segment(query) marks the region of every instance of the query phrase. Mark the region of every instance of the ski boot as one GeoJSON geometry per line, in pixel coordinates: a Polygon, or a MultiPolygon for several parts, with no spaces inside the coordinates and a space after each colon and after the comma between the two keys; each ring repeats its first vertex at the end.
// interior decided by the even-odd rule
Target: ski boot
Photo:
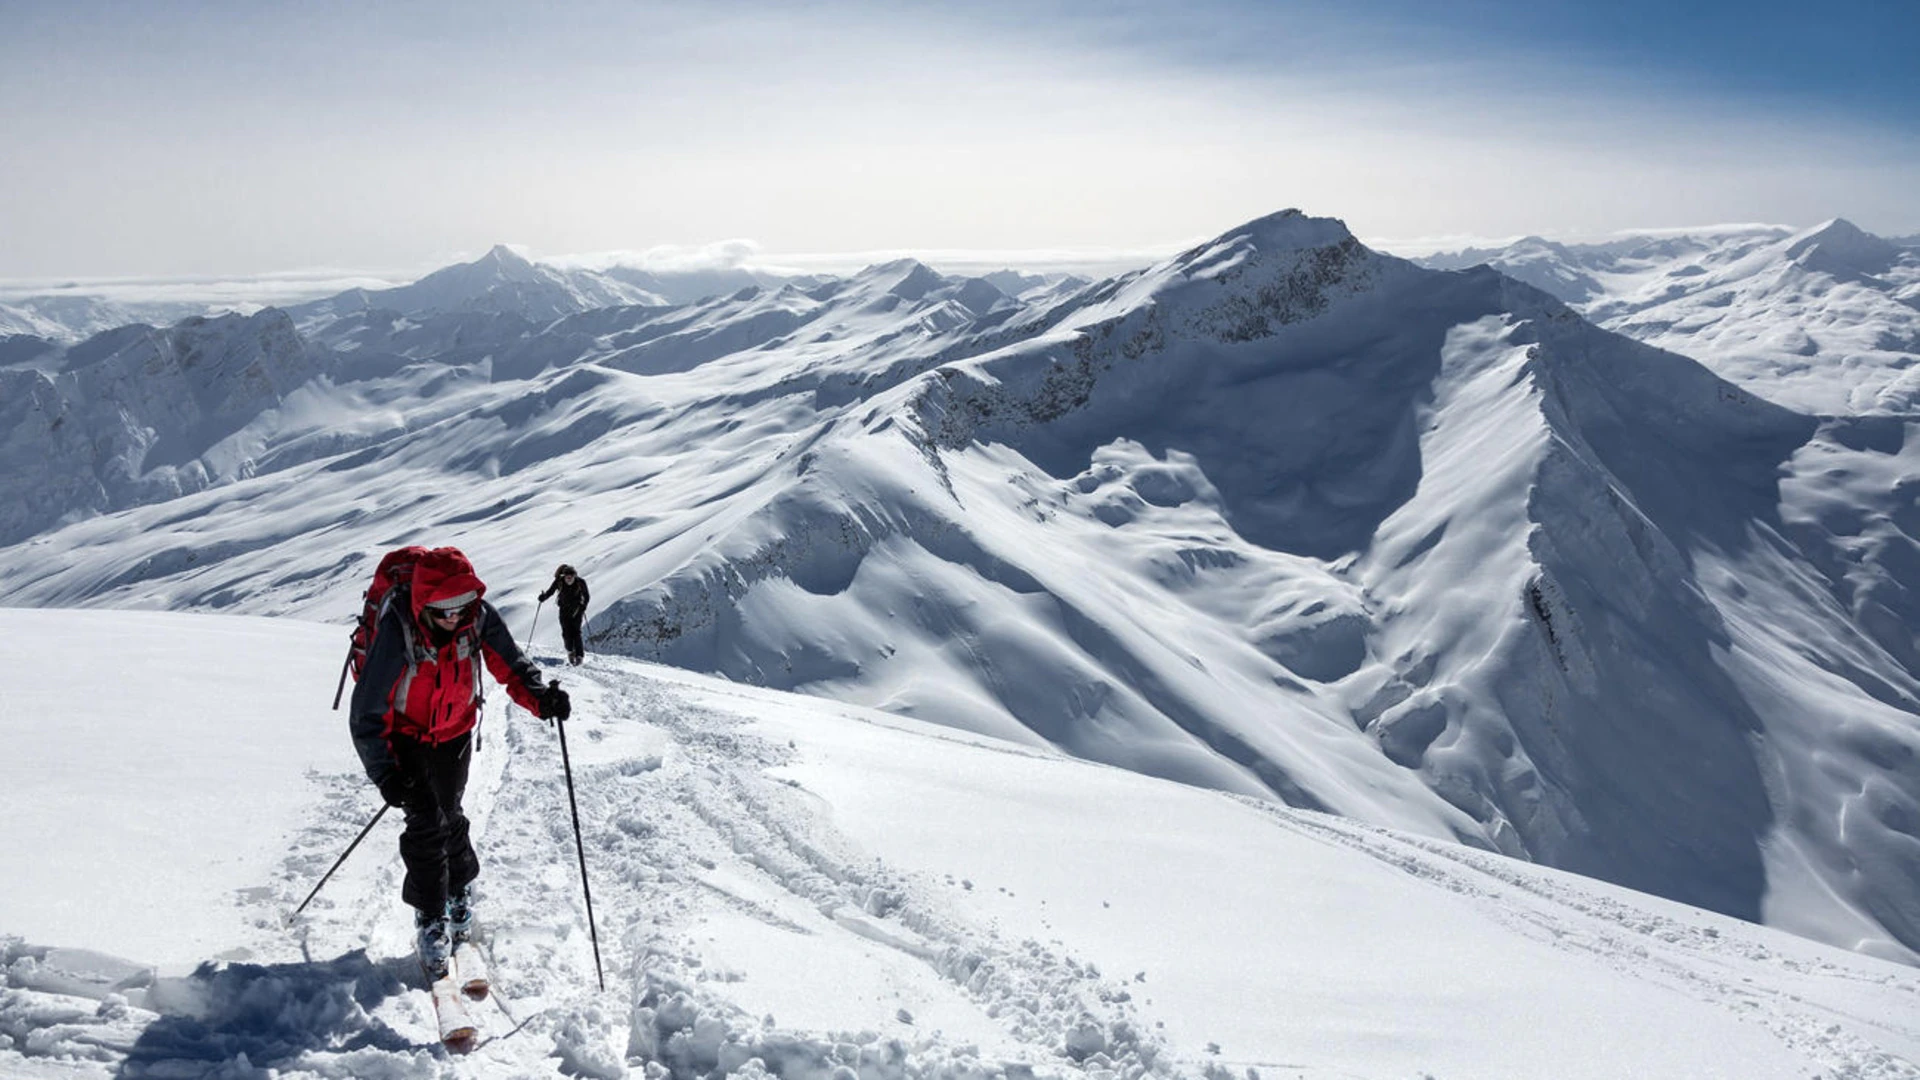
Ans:
{"type": "Polygon", "coordinates": [[[446,923],[451,942],[455,946],[470,941],[473,930],[473,901],[472,890],[468,886],[449,898],[446,909],[446,923]]]}
{"type": "Polygon", "coordinates": [[[484,1000],[492,990],[487,962],[474,938],[473,897],[471,888],[465,888],[448,899],[446,923],[451,941],[451,971],[462,993],[470,1000],[484,1000]]]}
{"type": "Polygon", "coordinates": [[[435,918],[417,910],[415,917],[417,950],[423,971],[430,983],[447,977],[450,970],[453,945],[446,917],[435,918]]]}

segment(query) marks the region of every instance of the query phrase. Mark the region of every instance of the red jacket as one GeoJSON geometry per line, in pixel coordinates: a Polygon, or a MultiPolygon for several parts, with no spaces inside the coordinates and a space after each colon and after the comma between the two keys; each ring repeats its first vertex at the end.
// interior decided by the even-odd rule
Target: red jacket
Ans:
{"type": "Polygon", "coordinates": [[[395,735],[437,745],[469,733],[477,722],[483,691],[480,660],[514,701],[538,716],[537,691],[544,685],[538,670],[521,652],[496,610],[484,600],[485,587],[462,552],[450,547],[431,550],[417,561],[409,585],[390,592],[353,697],[350,723],[356,744],[371,779],[378,784],[394,764],[389,742],[395,735]],[[473,596],[460,622],[449,632],[430,621],[422,611],[428,604],[469,594],[473,596]]]}

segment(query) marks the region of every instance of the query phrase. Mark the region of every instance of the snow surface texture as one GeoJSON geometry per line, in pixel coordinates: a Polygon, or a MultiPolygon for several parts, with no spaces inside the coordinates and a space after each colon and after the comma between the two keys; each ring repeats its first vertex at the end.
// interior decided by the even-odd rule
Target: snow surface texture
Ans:
{"type": "MultiPolygon", "coordinates": [[[[502,250],[399,291],[155,330],[120,330],[1,370],[0,449],[21,510],[0,553],[0,600],[16,604],[206,609],[336,620],[352,612],[374,558],[397,543],[460,544],[517,627],[533,624],[535,593],[563,559],[593,582],[590,647],[850,702],[1199,785],[1502,851],[1908,963],[1920,945],[1920,701],[1913,636],[1920,575],[1906,419],[1898,414],[1816,416],[1775,403],[1680,356],[1596,328],[1550,295],[1486,268],[1441,273],[1369,251],[1334,221],[1286,212],[1256,221],[1148,270],[1081,287],[949,278],[908,260],[834,280],[749,287],[689,303],[562,310],[560,280],[502,250]]],[[[1774,252],[1803,268],[1812,244],[1774,252]]]]}
{"type": "Polygon", "coordinates": [[[467,800],[483,865],[480,921],[498,990],[477,1052],[456,1061],[439,1049],[398,892],[397,824],[385,820],[293,926],[284,920],[377,806],[329,700],[339,628],[281,619],[3,609],[0,627],[18,657],[0,673],[0,742],[13,750],[0,800],[7,888],[0,891],[0,1075],[25,1079],[102,1077],[781,1077],[787,1080],[1010,1080],[1661,1077],[1920,1076],[1920,972],[1527,863],[1241,796],[1180,785],[950,729],[607,656],[562,672],[577,705],[568,738],[608,986],[595,991],[558,747],[552,729],[514,708],[489,715],[467,800]],[[71,694],[104,655],[144,708],[107,694],[71,694]],[[74,909],[87,897],[105,897],[110,911],[74,909]]]}

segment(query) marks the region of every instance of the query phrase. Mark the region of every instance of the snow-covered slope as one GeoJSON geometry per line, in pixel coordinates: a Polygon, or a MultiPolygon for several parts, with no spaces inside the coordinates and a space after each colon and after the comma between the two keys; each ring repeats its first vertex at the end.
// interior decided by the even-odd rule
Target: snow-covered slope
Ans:
{"type": "Polygon", "coordinates": [[[516,315],[540,323],[592,308],[636,304],[667,305],[667,301],[657,294],[606,276],[584,271],[565,271],[532,262],[504,245],[497,245],[476,261],[446,267],[408,285],[385,289],[357,289],[288,310],[302,324],[364,311],[415,312],[482,311],[516,315]]]}
{"type": "MultiPolygon", "coordinates": [[[[1779,741],[1825,743],[1820,725],[1780,712],[1772,731],[1730,676],[1723,613],[1698,577],[1694,553],[1802,563],[1776,535],[1779,464],[1814,433],[1814,423],[1748,396],[1687,361],[1598,332],[1549,299],[1492,274],[1435,275],[1370,254],[1332,223],[1281,215],[1082,298],[1044,337],[943,366],[885,394],[807,449],[792,485],[752,516],[707,541],[683,567],[594,620],[603,643],[748,681],[801,688],[1013,738],[1031,738],[1135,769],[1470,840],[1753,918],[1774,889],[1801,896],[1801,924],[1901,956],[1919,928],[1900,821],[1920,795],[1905,758],[1845,753],[1837,771],[1886,792],[1896,809],[1852,841],[1876,866],[1862,878],[1768,859],[1770,849],[1828,844],[1856,800],[1811,782],[1769,792],[1779,741]],[[1844,899],[1819,911],[1806,877],[1830,883],[1844,899]],[[1860,908],[1873,907],[1888,936],[1861,930],[1860,908]]],[[[1867,646],[1871,675],[1911,701],[1912,674],[1867,646]]],[[[1863,737],[1913,747],[1912,716],[1894,714],[1863,737]]],[[[1875,703],[1856,685],[1847,707],[1875,703]]]]}
{"type": "Polygon", "coordinates": [[[1630,238],[1601,244],[1563,245],[1529,237],[1503,249],[1476,249],[1420,260],[1425,265],[1450,269],[1486,263],[1574,304],[1603,327],[1698,358],[1723,376],[1774,402],[1817,414],[1914,411],[1920,376],[1920,250],[1865,233],[1842,218],[1802,231],[1758,227],[1687,235],[1630,238]]]}
{"type": "Polygon", "coordinates": [[[102,332],[134,323],[169,324],[186,318],[209,315],[211,304],[202,302],[126,302],[85,294],[48,293],[0,299],[0,339],[15,335],[30,335],[64,343],[74,343],[102,332]]]}
{"type": "MultiPolygon", "coordinates": [[[[1777,553],[1729,564],[1719,551],[1694,556],[1702,584],[1732,634],[1726,667],[1770,729],[1795,716],[1767,774],[1770,790],[1818,791],[1825,786],[1829,753],[1866,757],[1906,777],[1892,787],[1913,793],[1916,627],[1920,625],[1920,528],[1913,497],[1920,488],[1920,411],[1914,407],[1920,349],[1920,252],[1837,219],[1805,231],[1757,228],[1624,240],[1602,245],[1557,245],[1531,238],[1497,251],[1475,251],[1423,261],[1442,267],[1486,262],[1558,294],[1610,329],[1699,358],[1755,395],[1823,417],[1815,434],[1780,463],[1777,553]],[[1826,688],[1851,686],[1841,700],[1827,697],[1826,688]]],[[[1767,843],[1769,864],[1817,866],[1812,878],[1877,873],[1907,889],[1920,878],[1920,840],[1904,798],[1868,779],[1821,795],[1824,823],[1798,838],[1779,834],[1767,843]],[[1861,845],[1846,827],[1861,820],[1891,825],[1885,843],[1861,845]]],[[[1844,912],[1810,926],[1798,906],[1810,888],[1771,872],[1764,918],[1839,942],[1852,935],[1844,912]]],[[[1884,897],[1866,905],[1882,911],[1895,902],[1884,897]]]]}
{"type": "Polygon", "coordinates": [[[250,317],[191,318],[163,331],[137,324],[102,333],[64,351],[59,363],[0,369],[0,542],[14,542],[65,519],[164,500],[250,475],[262,450],[285,437],[283,414],[289,398],[328,373],[332,357],[301,339],[287,315],[271,309],[250,317]]]}
{"type": "Polygon", "coordinates": [[[1112,1077],[1513,1078],[1908,1076],[1920,1071],[1920,975],[1909,969],[1499,856],[1104,767],[895,717],[600,656],[565,674],[578,706],[567,736],[607,987],[596,991],[560,756],[552,729],[515,710],[489,715],[467,799],[482,863],[480,917],[499,993],[479,1014],[488,1038],[466,1059],[444,1057],[410,956],[392,821],[382,821],[298,921],[286,919],[377,806],[329,698],[340,628],[278,619],[0,609],[0,634],[19,646],[0,676],[0,743],[10,747],[0,792],[0,1074],[25,1080],[160,1076],[745,1078],[910,1080],[1105,1080],[1112,1077]],[[95,664],[112,656],[118,681],[100,687],[95,664]]]}
{"type": "MultiPolygon", "coordinates": [[[[382,275],[333,274],[333,288],[318,272],[303,277],[232,280],[69,283],[43,289],[17,283],[0,290],[0,344],[10,337],[29,335],[71,345],[103,332],[136,323],[165,326],[187,318],[252,313],[272,304],[284,307],[306,330],[341,316],[378,310],[400,315],[455,312],[510,314],[540,322],[580,311],[627,305],[666,306],[685,304],[751,287],[775,287],[790,282],[807,288],[821,283],[824,278],[743,268],[644,268],[604,258],[586,266],[535,262],[502,244],[475,260],[448,266],[408,285],[394,286],[363,285],[337,292],[340,277],[382,280],[382,275]]],[[[1052,279],[1036,278],[1036,287],[1052,279]]]]}
{"type": "MultiPolygon", "coordinates": [[[[316,314],[307,324],[329,367],[258,422],[251,476],[37,532],[0,552],[0,599],[19,604],[203,608],[341,619],[380,550],[403,542],[458,543],[474,555],[516,626],[532,623],[532,595],[564,559],[594,584],[593,646],[865,705],[1184,781],[1508,852],[1905,961],[1920,942],[1920,733],[1912,639],[1900,640],[1916,581],[1897,465],[1859,470],[1844,493],[1801,486],[1805,463],[1846,449],[1897,459],[1901,432],[1825,421],[1760,400],[1684,358],[1596,329],[1546,294],[1489,270],[1437,272],[1370,252],[1336,222],[1287,212],[1253,222],[1152,269],[1066,293],[1020,292],[900,261],[827,283],[748,289],[689,305],[601,307],[546,321],[504,310],[316,314]]],[[[49,432],[16,421],[6,444],[28,491],[49,432]]]]}

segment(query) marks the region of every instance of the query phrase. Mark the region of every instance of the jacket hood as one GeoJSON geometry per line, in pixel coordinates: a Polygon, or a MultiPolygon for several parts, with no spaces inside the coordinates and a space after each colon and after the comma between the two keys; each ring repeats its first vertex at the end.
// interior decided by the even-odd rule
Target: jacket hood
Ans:
{"type": "Polygon", "coordinates": [[[467,593],[473,593],[476,600],[485,595],[486,585],[479,579],[467,557],[458,548],[444,547],[425,552],[415,564],[410,589],[410,605],[416,622],[423,617],[423,609],[434,602],[455,598],[467,593]]]}

